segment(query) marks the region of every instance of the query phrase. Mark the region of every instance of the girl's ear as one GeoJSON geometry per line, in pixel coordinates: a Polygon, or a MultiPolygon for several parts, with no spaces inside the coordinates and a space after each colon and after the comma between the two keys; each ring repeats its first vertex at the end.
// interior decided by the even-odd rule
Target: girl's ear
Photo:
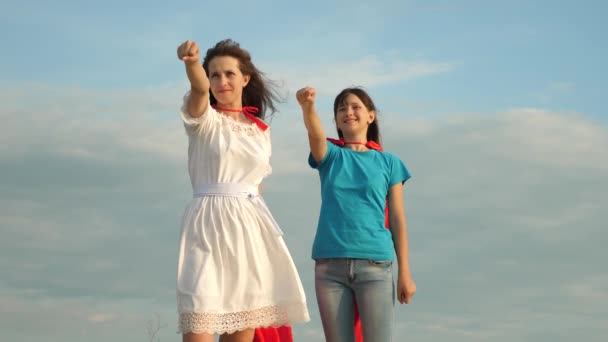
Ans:
{"type": "Polygon", "coordinates": [[[243,87],[247,86],[247,85],[250,80],[251,76],[249,75],[243,75],[244,81],[244,83],[243,87]]]}
{"type": "Polygon", "coordinates": [[[374,122],[375,121],[376,115],[375,111],[370,111],[369,114],[368,124],[370,124],[374,122]]]}

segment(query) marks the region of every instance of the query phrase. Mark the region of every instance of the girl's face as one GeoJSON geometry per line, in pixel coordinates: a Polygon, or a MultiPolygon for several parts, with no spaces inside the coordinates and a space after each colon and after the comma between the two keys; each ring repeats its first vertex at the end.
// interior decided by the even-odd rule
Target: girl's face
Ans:
{"type": "Polygon", "coordinates": [[[239,60],[230,56],[218,56],[211,60],[208,67],[209,71],[210,90],[217,101],[218,106],[230,108],[238,108],[242,107],[242,95],[243,89],[249,81],[250,75],[243,75],[239,67],[239,60]]]}
{"type": "Polygon", "coordinates": [[[350,135],[367,134],[368,127],[375,119],[375,111],[369,111],[360,99],[360,98],[353,94],[347,95],[342,104],[338,106],[335,119],[337,127],[344,135],[350,135]]]}

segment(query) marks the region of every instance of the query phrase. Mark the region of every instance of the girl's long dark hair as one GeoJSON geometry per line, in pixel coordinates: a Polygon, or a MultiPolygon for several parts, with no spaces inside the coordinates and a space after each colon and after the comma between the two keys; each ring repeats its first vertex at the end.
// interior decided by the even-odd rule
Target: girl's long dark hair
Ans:
{"type": "MultiPolygon", "coordinates": [[[[228,56],[236,58],[239,62],[239,67],[242,74],[250,76],[250,80],[243,90],[242,99],[243,106],[256,106],[260,111],[255,115],[261,119],[266,119],[266,113],[269,112],[271,117],[277,111],[276,102],[281,102],[282,100],[276,89],[277,86],[275,82],[266,78],[264,74],[253,64],[251,57],[248,51],[240,47],[240,44],[230,39],[226,39],[219,42],[213,47],[208,49],[203,61],[203,67],[208,76],[209,74],[209,63],[213,58],[223,56],[228,56]]],[[[213,105],[218,102],[210,91],[210,103],[213,105]]]]}
{"type": "MultiPolygon", "coordinates": [[[[378,119],[378,113],[375,105],[373,101],[369,95],[366,91],[359,87],[353,87],[351,88],[347,88],[341,91],[336,97],[334,103],[334,120],[336,119],[338,108],[341,105],[345,104],[346,98],[351,94],[358,97],[362,102],[368,111],[374,111],[376,114],[374,121],[369,125],[367,133],[367,140],[376,142],[377,144],[381,145],[381,139],[379,130],[378,119]]],[[[338,135],[340,138],[344,137],[341,130],[337,129],[338,135]]]]}

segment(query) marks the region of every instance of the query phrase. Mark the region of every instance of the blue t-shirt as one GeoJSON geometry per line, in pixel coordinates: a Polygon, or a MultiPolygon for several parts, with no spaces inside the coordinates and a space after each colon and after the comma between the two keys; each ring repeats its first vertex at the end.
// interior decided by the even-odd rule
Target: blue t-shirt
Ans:
{"type": "Polygon", "coordinates": [[[404,182],[410,178],[410,174],[401,160],[391,153],[369,150],[363,152],[337,146],[327,141],[327,153],[318,165],[310,154],[308,162],[310,166],[317,169],[320,176],[322,201],[317,230],[312,250],[312,258],[357,258],[377,260],[394,260],[394,248],[391,232],[385,228],[385,211],[389,188],[400,182],[404,182]]]}

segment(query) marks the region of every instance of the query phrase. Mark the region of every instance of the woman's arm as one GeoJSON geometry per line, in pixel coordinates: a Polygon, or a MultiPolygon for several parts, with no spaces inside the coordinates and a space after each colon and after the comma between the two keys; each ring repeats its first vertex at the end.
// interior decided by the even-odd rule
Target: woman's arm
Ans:
{"type": "Polygon", "coordinates": [[[187,76],[191,85],[191,90],[187,106],[189,115],[193,117],[200,117],[207,109],[209,102],[209,89],[210,85],[209,80],[200,62],[199,52],[199,48],[196,42],[188,40],[180,45],[178,48],[177,53],[180,60],[184,61],[187,76]]]}

